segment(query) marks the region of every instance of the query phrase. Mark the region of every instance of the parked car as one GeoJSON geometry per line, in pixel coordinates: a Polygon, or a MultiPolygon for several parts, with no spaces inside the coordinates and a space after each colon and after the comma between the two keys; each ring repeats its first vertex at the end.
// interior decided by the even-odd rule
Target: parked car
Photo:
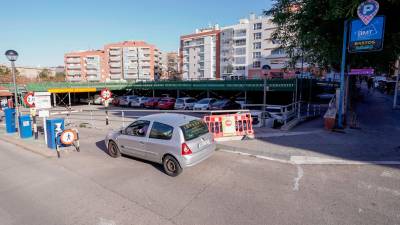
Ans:
{"type": "Polygon", "coordinates": [[[131,95],[129,96],[124,96],[124,98],[120,100],[120,106],[125,107],[127,107],[131,106],[131,102],[134,101],[137,97],[138,96],[131,95]]]}
{"type": "Polygon", "coordinates": [[[193,109],[196,110],[209,110],[212,104],[217,101],[215,98],[204,98],[200,100],[194,104],[193,109]]]}
{"type": "Polygon", "coordinates": [[[122,154],[124,154],[162,164],[167,175],[172,176],[176,176],[180,174],[184,168],[193,166],[208,158],[214,153],[216,146],[213,137],[204,121],[198,118],[186,115],[162,113],[150,115],[139,118],[134,122],[128,126],[118,131],[111,132],[106,136],[105,141],[109,155],[114,158],[118,157],[122,154]]]}
{"type": "Polygon", "coordinates": [[[166,110],[170,110],[174,109],[175,103],[176,102],[175,98],[162,98],[158,103],[158,108],[161,109],[166,110]]]}
{"type": "Polygon", "coordinates": [[[222,99],[224,100],[219,100],[213,103],[210,107],[211,110],[230,110],[241,109],[241,105],[238,103],[232,100],[226,99],[222,99]]]}
{"type": "Polygon", "coordinates": [[[149,97],[140,96],[142,97],[138,97],[133,101],[131,103],[131,107],[137,107],[144,108],[144,103],[148,101],[149,97]]]}
{"type": "Polygon", "coordinates": [[[189,110],[193,109],[193,107],[196,101],[196,99],[189,97],[185,97],[183,98],[177,98],[175,104],[175,109],[178,109],[189,110]]]}
{"type": "Polygon", "coordinates": [[[111,104],[115,106],[119,106],[119,102],[122,97],[120,97],[114,96],[114,97],[111,102],[111,104]]]}
{"type": "Polygon", "coordinates": [[[157,108],[158,104],[158,102],[162,99],[159,97],[151,97],[153,98],[149,98],[144,104],[144,107],[147,108],[157,108]]]}
{"type": "Polygon", "coordinates": [[[99,95],[95,95],[93,99],[94,99],[93,102],[93,104],[97,105],[101,105],[103,102],[103,100],[101,96],[99,95]]]}

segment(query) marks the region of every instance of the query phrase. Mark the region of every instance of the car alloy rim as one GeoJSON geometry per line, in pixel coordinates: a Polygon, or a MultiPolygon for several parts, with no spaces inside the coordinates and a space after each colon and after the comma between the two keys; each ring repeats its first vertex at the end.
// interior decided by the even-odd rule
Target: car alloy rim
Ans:
{"type": "Polygon", "coordinates": [[[175,172],[176,168],[175,164],[170,160],[168,160],[167,163],[167,167],[169,171],[174,172],[175,172]]]}

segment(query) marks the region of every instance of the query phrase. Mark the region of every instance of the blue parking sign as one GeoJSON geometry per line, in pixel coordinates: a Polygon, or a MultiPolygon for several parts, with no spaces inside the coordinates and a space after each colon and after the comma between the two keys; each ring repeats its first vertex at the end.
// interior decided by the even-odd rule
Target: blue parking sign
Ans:
{"type": "Polygon", "coordinates": [[[351,21],[350,35],[349,48],[349,52],[353,53],[358,52],[380,51],[383,47],[384,34],[385,16],[377,16],[366,26],[360,19],[356,19],[351,21]]]}

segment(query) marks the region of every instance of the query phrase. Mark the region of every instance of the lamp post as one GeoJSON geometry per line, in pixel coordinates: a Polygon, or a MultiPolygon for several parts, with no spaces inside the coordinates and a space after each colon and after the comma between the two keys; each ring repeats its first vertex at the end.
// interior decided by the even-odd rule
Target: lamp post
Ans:
{"type": "Polygon", "coordinates": [[[11,63],[12,74],[14,87],[15,105],[16,111],[16,115],[19,115],[19,107],[18,98],[18,94],[17,90],[18,90],[16,82],[15,65],[15,61],[16,61],[18,57],[18,53],[14,50],[7,50],[5,53],[5,55],[7,58],[11,63]]]}
{"type": "Polygon", "coordinates": [[[267,84],[267,75],[268,75],[271,68],[269,65],[265,65],[262,67],[263,77],[263,103],[262,118],[262,122],[263,126],[266,126],[267,109],[266,98],[267,93],[268,89],[267,84]]]}

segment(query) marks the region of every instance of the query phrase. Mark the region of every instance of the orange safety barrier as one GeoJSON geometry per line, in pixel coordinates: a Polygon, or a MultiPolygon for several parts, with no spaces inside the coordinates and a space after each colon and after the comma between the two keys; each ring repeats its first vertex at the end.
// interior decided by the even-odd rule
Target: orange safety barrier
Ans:
{"type": "Polygon", "coordinates": [[[239,136],[254,135],[254,131],[252,125],[252,119],[250,113],[244,113],[242,114],[235,114],[215,115],[205,116],[203,120],[204,120],[208,127],[210,132],[213,133],[215,139],[216,138],[239,136]]]}

